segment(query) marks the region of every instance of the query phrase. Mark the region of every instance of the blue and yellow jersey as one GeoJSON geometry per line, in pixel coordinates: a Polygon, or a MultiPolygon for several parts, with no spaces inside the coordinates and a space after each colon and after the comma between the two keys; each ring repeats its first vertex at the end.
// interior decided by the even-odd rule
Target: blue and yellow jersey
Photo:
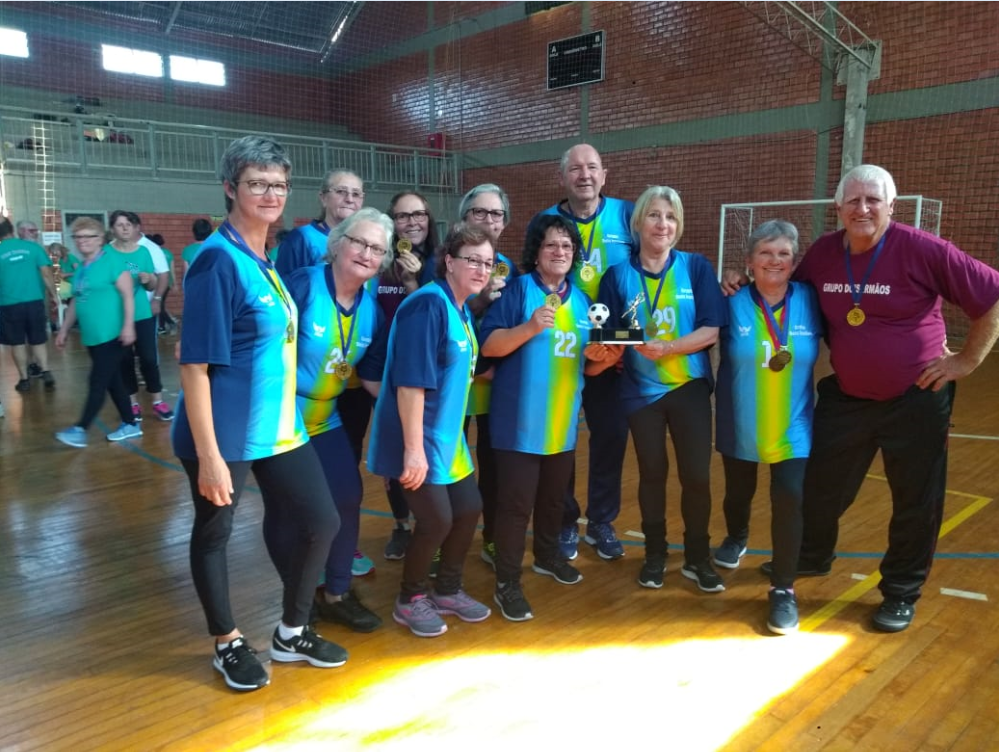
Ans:
{"type": "Polygon", "coordinates": [[[336,366],[343,362],[350,364],[353,376],[357,363],[363,358],[382,326],[384,316],[373,298],[363,288],[358,292],[352,309],[346,310],[337,303],[331,265],[301,268],[291,273],[285,281],[298,309],[297,400],[308,434],[313,436],[343,425],[336,407],[338,397],[349,383],[336,374],[336,366]]]}
{"type": "Polygon", "coordinates": [[[628,259],[638,249],[632,238],[630,224],[634,208],[633,202],[612,198],[602,198],[598,210],[591,217],[579,218],[557,204],[540,213],[549,215],[556,214],[575,224],[581,238],[584,264],[574,267],[571,273],[572,284],[580,289],[592,300],[596,300],[601,278],[611,267],[628,259]],[[593,269],[592,280],[582,279],[582,270],[586,265],[593,269]]]}
{"type": "MultiPolygon", "coordinates": [[[[675,340],[704,326],[721,327],[727,323],[727,307],[711,265],[702,255],[674,250],[670,251],[668,263],[660,274],[653,274],[642,269],[637,254],[630,259],[611,268],[602,280],[599,298],[612,312],[607,327],[628,326],[632,317],[637,317],[637,325],[646,331],[651,322],[656,326],[654,337],[646,333],[646,339],[675,340]],[[623,318],[637,300],[641,300],[627,319],[623,318]]],[[[625,367],[621,385],[622,407],[628,414],[657,400],[669,392],[695,379],[704,378],[713,380],[708,350],[682,355],[669,355],[653,362],[635,351],[633,347],[625,347],[625,367]]]]}
{"type": "MultiPolygon", "coordinates": [[[[227,461],[251,461],[293,450],[309,440],[295,398],[297,340],[296,333],[297,311],[295,303],[271,263],[262,260],[217,231],[206,240],[184,279],[184,319],[186,323],[181,342],[181,364],[208,364],[215,435],[223,458],[227,461]]],[[[181,392],[173,428],[174,454],[183,459],[196,459],[196,451],[181,392]]]]}
{"type": "Polygon", "coordinates": [[[397,395],[400,386],[426,390],[423,417],[424,449],[429,467],[426,483],[444,485],[454,483],[473,473],[474,468],[463,428],[470,384],[478,353],[478,347],[467,304],[458,308],[446,281],[439,279],[406,297],[396,314],[390,330],[382,387],[375,408],[367,462],[370,472],[384,477],[397,478],[402,474],[404,445],[397,395]]]}
{"type": "Polygon", "coordinates": [[[330,229],[325,223],[314,220],[307,225],[296,228],[288,233],[281,242],[280,251],[274,263],[277,270],[282,276],[286,277],[295,270],[300,268],[319,265],[325,263],[327,248],[327,241],[330,229]]]}
{"type": "Polygon", "coordinates": [[[721,330],[720,340],[721,354],[716,395],[716,447],[721,454],[748,461],[774,463],[796,458],[807,458],[810,454],[814,400],[813,371],[818,355],[823,326],[814,288],[802,283],[791,283],[785,303],[774,311],[775,317],[789,316],[787,346],[791,356],[790,362],[780,371],[772,370],[768,364],[775,351],[764,310],[753,298],[749,287],[744,287],[729,299],[729,325],[721,330]]]}
{"type": "MultiPolygon", "coordinates": [[[[588,342],[592,325],[587,317],[591,300],[580,290],[570,283],[562,295],[562,303],[555,313],[555,326],[537,334],[512,353],[498,360],[493,381],[490,426],[493,448],[546,456],[575,449],[583,383],[584,349],[588,342]]],[[[496,329],[510,329],[530,319],[536,309],[543,305],[549,292],[535,273],[517,278],[504,290],[504,294],[489,310],[483,322],[481,336],[483,343],[496,329]]]]}
{"type": "MultiPolygon", "coordinates": [[[[489,410],[491,390],[491,379],[480,375],[475,377],[470,389],[467,411],[467,415],[471,416],[476,415],[488,414],[489,410]]],[[[519,272],[509,258],[502,254],[496,253],[496,264],[504,263],[510,271],[504,277],[508,285],[503,289],[500,300],[509,288],[511,281],[519,276],[519,272]]],[[[481,320],[477,323],[477,327],[481,325],[481,320]]],[[[484,341],[480,335],[479,340],[484,341]]]]}

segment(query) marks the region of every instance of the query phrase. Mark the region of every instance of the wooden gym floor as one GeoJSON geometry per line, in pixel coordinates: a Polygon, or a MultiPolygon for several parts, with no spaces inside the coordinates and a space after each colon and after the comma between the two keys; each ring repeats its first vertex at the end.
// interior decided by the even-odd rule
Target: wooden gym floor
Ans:
{"type": "MultiPolygon", "coordinates": [[[[641,561],[634,454],[629,450],[618,533],[626,543],[626,558],[606,564],[584,543],[577,563],[586,579],[572,588],[527,572],[523,582],[536,619],[515,625],[495,613],[483,624],[465,624],[448,616],[449,632],[437,639],[418,639],[390,619],[402,564],[381,558],[391,524],[381,481],[366,474],[360,548],[375,560],[376,571],[354,582],[363,600],[386,620],[384,628],[366,636],[321,623],[320,632],[348,647],[351,659],[339,670],[271,664],[272,685],[248,696],[229,691],[211,665],[211,646],[189,576],[187,549],[192,509],[185,475],[170,450],[168,425],[151,418],[147,400],[143,438],[113,446],[99,432],[116,426],[113,407],[106,405],[84,451],[61,446],[51,435],[77,418],[89,365],[85,352],[73,345],[51,357],[58,390],[15,393],[16,376],[6,350],[0,353],[0,393],[7,415],[0,422],[0,580],[2,591],[0,750],[538,749],[543,746],[582,750],[643,746],[689,750],[999,750],[999,473],[999,354],[958,386],[946,513],[936,564],[910,630],[893,636],[875,633],[867,623],[879,600],[877,566],[886,538],[889,497],[878,463],[843,521],[839,557],[830,576],[797,582],[803,629],[796,635],[776,638],[765,629],[767,583],[757,569],[769,554],[769,505],[762,491],[756,498],[749,552],[739,570],[725,574],[726,593],[704,595],[678,573],[682,555],[671,556],[663,590],[644,590],[635,581],[641,561]]],[[[259,495],[253,490],[244,495],[230,552],[233,599],[239,626],[265,656],[279,614],[279,583],[261,543],[259,495]]],[[[493,574],[479,558],[478,537],[466,561],[466,590],[490,602],[493,574]]],[[[713,460],[713,542],[723,538],[721,461],[713,460]]],[[[164,380],[173,402],[178,384],[172,337],[161,342],[164,380]]],[[[668,487],[670,539],[682,540],[675,471],[668,487]]],[[[586,474],[586,433],[580,441],[579,477],[586,474]]]]}

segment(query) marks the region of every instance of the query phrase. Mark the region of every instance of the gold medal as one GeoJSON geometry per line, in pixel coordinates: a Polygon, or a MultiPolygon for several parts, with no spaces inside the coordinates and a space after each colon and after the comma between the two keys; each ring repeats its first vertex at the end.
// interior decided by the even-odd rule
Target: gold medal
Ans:
{"type": "Polygon", "coordinates": [[[656,338],[658,334],[659,328],[658,324],[652,321],[651,321],[646,324],[645,328],[645,332],[648,337],[652,338],[656,338]]]}
{"type": "Polygon", "coordinates": [[[855,305],[846,315],[846,319],[849,325],[856,327],[862,325],[866,319],[866,315],[860,307],[855,305]]]}
{"type": "Polygon", "coordinates": [[[412,245],[411,241],[405,238],[397,240],[396,250],[401,254],[409,253],[412,249],[412,245]]]}
{"type": "Polygon", "coordinates": [[[778,372],[783,370],[792,360],[792,355],[786,348],[782,348],[772,356],[768,362],[768,367],[773,371],[778,372]]]}
{"type": "Polygon", "coordinates": [[[295,332],[295,327],[293,322],[289,321],[286,328],[286,342],[290,344],[291,343],[295,342],[296,335],[295,332]]]}
{"type": "Polygon", "coordinates": [[[506,278],[510,273],[510,269],[509,265],[504,262],[498,262],[494,267],[493,276],[495,277],[506,278]]]}
{"type": "Polygon", "coordinates": [[[558,310],[562,303],[561,298],[557,293],[551,293],[546,297],[545,301],[545,305],[555,310],[558,310]]]}
{"type": "Polygon", "coordinates": [[[334,368],[335,375],[340,379],[344,381],[348,380],[353,375],[353,368],[347,361],[343,361],[336,364],[334,368]]]}
{"type": "Polygon", "coordinates": [[[585,282],[592,282],[596,275],[595,269],[589,264],[584,264],[579,272],[580,279],[585,282]]]}

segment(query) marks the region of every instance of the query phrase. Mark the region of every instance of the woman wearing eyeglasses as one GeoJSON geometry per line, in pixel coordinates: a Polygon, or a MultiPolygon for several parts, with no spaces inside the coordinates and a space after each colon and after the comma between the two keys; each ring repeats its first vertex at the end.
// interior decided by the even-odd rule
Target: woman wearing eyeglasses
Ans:
{"type": "Polygon", "coordinates": [[[291,230],[280,243],[280,252],[275,261],[275,267],[282,276],[286,276],[297,268],[324,264],[327,251],[327,238],[331,229],[363,207],[364,197],[363,181],[357,175],[347,169],[336,169],[328,172],[324,178],[319,198],[322,208],[320,215],[308,224],[291,230]]]}
{"type": "Polygon", "coordinates": [[[442,614],[454,614],[467,623],[485,620],[491,611],[462,590],[463,564],[474,535],[482,504],[463,427],[469,388],[476,367],[478,344],[467,300],[481,291],[489,281],[495,253],[486,233],[462,223],[451,229],[442,248],[437,280],[408,297],[399,309],[390,331],[382,388],[376,404],[368,455],[368,469],[377,475],[398,480],[416,521],[403,567],[401,589],[392,617],[420,637],[435,637],[447,631],[442,614]],[[429,586],[431,561],[438,548],[442,555],[433,592],[429,586]]]}
{"type": "Polygon", "coordinates": [[[568,586],[582,580],[582,574],[560,554],[559,541],[565,492],[573,468],[584,371],[589,375],[601,373],[618,360],[622,349],[588,344],[590,298],[570,282],[567,275],[581,260],[581,240],[574,223],[558,215],[542,215],[532,224],[526,240],[523,261],[525,275],[515,279],[489,311],[481,327],[483,354],[497,359],[493,380],[490,428],[499,472],[499,499],[494,526],[497,553],[495,601],[507,619],[520,622],[534,617],[520,584],[528,524],[533,514],[533,570],[568,586]]]}
{"type": "MultiPolygon", "coordinates": [[[[377,281],[377,300],[385,314],[387,325],[391,324],[396,312],[406,296],[434,279],[434,256],[438,241],[436,225],[429,203],[420,193],[404,192],[394,195],[390,202],[388,213],[394,222],[394,235],[391,242],[395,255],[395,262],[377,281]]],[[[386,491],[395,522],[393,530],[384,550],[386,560],[404,560],[412,533],[410,526],[410,511],[397,480],[386,479],[386,491]]]]}
{"type": "Polygon", "coordinates": [[[364,606],[350,586],[359,530],[359,519],[363,488],[359,469],[339,407],[349,380],[356,378],[376,397],[384,363],[384,347],[373,353],[372,348],[384,334],[384,316],[373,297],[364,288],[365,283],[394,261],[388,244],[392,231],[391,219],[373,208],[358,211],[331,230],[328,240],[327,264],[295,270],[286,281],[299,313],[297,388],[297,399],[310,439],[320,459],[342,524],[327,556],[324,587],[316,593],[316,610],[321,618],[344,625],[357,632],[370,632],[382,625],[381,618],[364,606]]]}
{"type": "MultiPolygon", "coordinates": [[[[475,377],[470,391],[465,428],[466,437],[472,415],[476,421],[476,457],[478,468],[478,482],[483,504],[483,522],[481,559],[495,569],[496,551],[494,528],[497,500],[497,475],[495,454],[492,449],[489,424],[489,410],[492,373],[487,372],[475,377]]],[[[471,189],[462,199],[459,206],[459,216],[470,225],[478,227],[486,233],[494,248],[498,247],[499,240],[510,219],[509,200],[504,190],[495,184],[481,184],[471,189]]],[[[470,301],[469,305],[479,324],[491,305],[500,297],[507,283],[518,275],[516,267],[509,258],[497,252],[495,266],[488,285],[470,301]]]]}
{"type": "Polygon", "coordinates": [[[344,664],[347,651],[317,635],[308,624],[316,586],[339,527],[339,517],[296,402],[297,306],[265,253],[268,229],[281,218],[290,188],[291,165],[282,146],[269,139],[249,135],[233,142],[225,151],[220,168],[228,219],[204,243],[185,277],[184,330],[180,348],[181,393],[173,435],[174,450],[189,477],[195,512],[190,554],[193,578],[215,645],[213,665],[232,689],[247,691],[263,688],[271,679],[237,626],[230,605],[226,550],[237,506],[251,470],[264,498],[264,541],[284,585],[281,620],[273,632],[270,655],[277,662],[305,661],[323,669],[344,664]],[[293,536],[281,525],[289,520],[295,524],[293,536]]]}
{"type": "Polygon", "coordinates": [[[64,444],[81,448],[87,446],[87,430],[97,415],[105,399],[105,392],[110,395],[121,417],[121,426],[107,436],[109,441],[118,441],[143,435],[141,428],[135,423],[127,390],[122,379],[120,366],[125,348],[135,341],[135,300],[131,273],[120,255],[108,251],[104,246],[104,227],[93,218],[80,217],[71,224],[70,230],[80,261],[73,275],[72,296],[61,327],[56,337],[56,347],[65,348],[68,333],[78,321],[82,344],[86,346],[91,359],[87,396],[81,416],[75,425],[56,433],[56,438],[64,444]]]}

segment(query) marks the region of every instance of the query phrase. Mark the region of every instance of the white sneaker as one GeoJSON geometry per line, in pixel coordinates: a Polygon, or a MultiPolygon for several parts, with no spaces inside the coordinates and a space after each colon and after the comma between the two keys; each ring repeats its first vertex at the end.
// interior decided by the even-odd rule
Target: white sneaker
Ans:
{"type": "Polygon", "coordinates": [[[118,429],[108,434],[107,437],[108,441],[115,442],[142,436],[143,434],[142,428],[136,424],[129,424],[122,422],[118,429]]]}

